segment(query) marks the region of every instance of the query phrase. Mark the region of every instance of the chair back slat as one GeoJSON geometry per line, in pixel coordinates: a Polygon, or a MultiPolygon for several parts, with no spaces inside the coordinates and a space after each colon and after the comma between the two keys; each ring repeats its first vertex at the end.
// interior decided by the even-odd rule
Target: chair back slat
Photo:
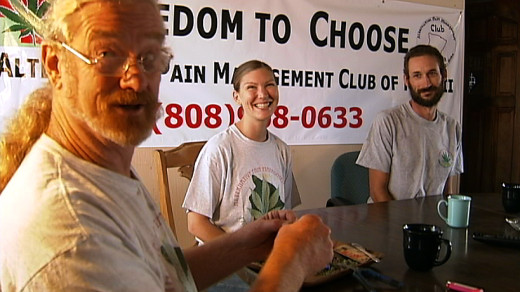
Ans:
{"type": "Polygon", "coordinates": [[[159,182],[160,204],[161,212],[169,225],[175,236],[177,236],[173,211],[172,206],[172,201],[170,191],[170,185],[168,175],[168,168],[177,168],[181,176],[191,181],[192,176],[196,159],[202,148],[206,142],[204,141],[199,142],[188,142],[169,150],[164,151],[159,149],[154,151],[154,157],[157,167],[157,173],[159,182]]]}

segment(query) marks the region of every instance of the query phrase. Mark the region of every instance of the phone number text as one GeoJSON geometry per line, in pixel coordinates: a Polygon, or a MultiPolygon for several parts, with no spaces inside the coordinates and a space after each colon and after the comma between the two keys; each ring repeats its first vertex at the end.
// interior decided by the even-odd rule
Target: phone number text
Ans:
{"type": "MultiPolygon", "coordinates": [[[[363,111],[361,107],[325,106],[320,108],[313,106],[305,106],[300,112],[296,113],[291,112],[287,106],[282,105],[278,105],[271,119],[270,124],[276,128],[283,129],[294,123],[300,123],[302,127],[307,129],[319,127],[324,129],[329,128],[360,128],[363,124],[363,111]]],[[[221,127],[224,124],[231,125],[243,117],[243,107],[236,109],[230,104],[210,104],[203,106],[196,104],[189,104],[184,107],[181,104],[171,103],[165,106],[165,114],[164,123],[166,127],[174,129],[184,126],[194,129],[202,127],[206,127],[212,129],[221,127]]]]}

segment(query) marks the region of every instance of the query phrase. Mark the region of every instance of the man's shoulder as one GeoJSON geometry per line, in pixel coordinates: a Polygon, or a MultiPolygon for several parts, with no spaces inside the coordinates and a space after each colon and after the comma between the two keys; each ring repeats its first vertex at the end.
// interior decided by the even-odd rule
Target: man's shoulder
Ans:
{"type": "Polygon", "coordinates": [[[29,192],[31,188],[40,188],[46,186],[48,187],[50,182],[58,175],[55,166],[62,164],[62,157],[58,153],[54,152],[55,146],[53,140],[45,136],[36,141],[36,142],[27,154],[10,180],[5,189],[4,192],[10,191],[13,189],[17,190],[21,188],[29,192]]]}
{"type": "Polygon", "coordinates": [[[408,117],[408,112],[406,109],[406,104],[402,104],[400,105],[385,109],[378,113],[375,118],[375,123],[378,124],[393,124],[400,120],[402,120],[408,117]]]}
{"type": "Polygon", "coordinates": [[[458,125],[459,123],[456,119],[444,112],[439,110],[437,110],[437,113],[438,117],[440,120],[449,124],[453,124],[458,125]]]}
{"type": "Polygon", "coordinates": [[[407,113],[406,106],[407,108],[407,104],[405,103],[403,104],[402,104],[384,109],[378,113],[378,116],[382,117],[401,116],[406,114],[407,113]]]}
{"type": "Polygon", "coordinates": [[[38,273],[58,256],[73,248],[75,244],[85,238],[84,231],[80,226],[75,212],[70,209],[73,205],[62,192],[69,187],[63,184],[58,170],[47,165],[60,163],[59,158],[37,148],[32,149],[0,196],[0,234],[10,240],[3,240],[0,244],[0,261],[5,263],[7,269],[13,270],[13,279],[1,279],[8,281],[15,281],[19,287],[24,287],[38,273]],[[35,238],[40,238],[38,244],[33,243],[35,238]]]}

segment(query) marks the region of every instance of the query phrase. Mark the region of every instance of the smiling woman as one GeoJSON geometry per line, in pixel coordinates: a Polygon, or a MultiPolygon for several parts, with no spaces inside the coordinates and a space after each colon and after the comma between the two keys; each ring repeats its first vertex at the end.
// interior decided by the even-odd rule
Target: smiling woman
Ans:
{"type": "Polygon", "coordinates": [[[262,62],[256,61],[249,61],[238,67],[233,76],[233,97],[236,103],[240,105],[244,110],[244,115],[241,120],[236,124],[240,131],[249,138],[259,142],[266,141],[267,129],[271,117],[278,104],[279,98],[279,94],[278,87],[275,81],[273,71],[270,66],[262,62]]]}
{"type": "Polygon", "coordinates": [[[267,127],[279,101],[279,93],[272,68],[265,63],[257,60],[252,60],[242,64],[235,70],[232,81],[233,85],[233,100],[243,108],[244,113],[242,119],[224,131],[210,138],[200,153],[195,166],[195,170],[183,205],[188,211],[188,230],[201,241],[211,240],[226,232],[235,231],[253,220],[257,219],[274,210],[293,208],[300,203],[299,193],[293,183],[292,166],[292,158],[288,146],[276,136],[268,131],[267,127]]]}
{"type": "Polygon", "coordinates": [[[274,210],[291,209],[300,204],[299,194],[293,180],[291,154],[288,146],[276,136],[267,130],[271,117],[279,102],[279,93],[272,68],[262,61],[252,60],[242,64],[235,70],[232,80],[234,101],[242,107],[244,113],[242,119],[224,131],[210,138],[200,153],[195,166],[195,171],[187,192],[183,207],[188,210],[188,230],[202,242],[211,240],[225,233],[234,231],[274,210]]]}

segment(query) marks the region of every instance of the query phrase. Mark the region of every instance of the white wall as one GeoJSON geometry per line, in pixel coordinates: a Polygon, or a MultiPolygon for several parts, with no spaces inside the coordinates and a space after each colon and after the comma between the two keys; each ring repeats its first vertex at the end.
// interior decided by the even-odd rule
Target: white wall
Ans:
{"type": "MultiPolygon", "coordinates": [[[[324,207],[327,200],[330,196],[330,169],[334,159],[344,152],[359,150],[362,145],[314,145],[312,146],[291,146],[294,161],[293,170],[296,181],[301,195],[302,203],[297,209],[319,208],[324,207]]],[[[182,246],[187,246],[193,242],[191,237],[186,228],[186,218],[181,206],[188,182],[187,180],[178,176],[175,170],[169,173],[171,188],[171,193],[173,197],[174,213],[176,217],[176,227],[179,241],[182,246]]],[[[153,148],[137,148],[133,160],[133,165],[141,177],[144,183],[158,203],[159,193],[158,179],[156,174],[157,170],[154,164],[153,155],[153,148]]],[[[403,0],[403,1],[420,3],[462,9],[464,6],[464,0],[403,0]]]]}

